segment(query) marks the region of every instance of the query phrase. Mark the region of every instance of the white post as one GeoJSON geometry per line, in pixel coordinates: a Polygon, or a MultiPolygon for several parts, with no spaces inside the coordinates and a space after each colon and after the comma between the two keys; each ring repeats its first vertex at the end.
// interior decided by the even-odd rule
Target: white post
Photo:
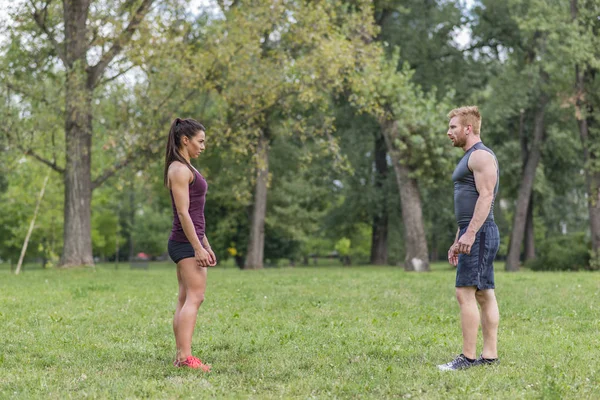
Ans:
{"type": "Polygon", "coordinates": [[[26,252],[29,240],[33,230],[39,209],[40,204],[45,192],[45,188],[49,178],[49,175],[47,175],[44,180],[43,185],[38,198],[33,218],[30,224],[28,232],[25,239],[15,272],[17,276],[20,272],[21,266],[26,252]]]}

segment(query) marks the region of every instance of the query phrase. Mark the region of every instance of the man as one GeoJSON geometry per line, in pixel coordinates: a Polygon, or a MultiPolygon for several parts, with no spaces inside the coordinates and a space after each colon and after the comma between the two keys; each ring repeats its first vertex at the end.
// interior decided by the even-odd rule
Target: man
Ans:
{"type": "Polygon", "coordinates": [[[461,147],[465,153],[453,173],[455,215],[459,227],[453,244],[448,251],[448,261],[457,268],[456,279],[456,296],[459,304],[463,339],[463,353],[448,363],[437,367],[442,370],[457,370],[469,368],[473,366],[498,363],[497,352],[497,335],[499,320],[499,312],[494,290],[495,286],[494,279],[493,262],[499,247],[499,231],[494,221],[493,206],[499,183],[499,171],[496,158],[493,152],[482,143],[480,136],[481,117],[477,106],[456,108],[448,114],[449,128],[447,134],[455,147],[461,147]],[[476,359],[476,348],[477,336],[480,320],[483,333],[483,350],[480,357],[476,359]],[[481,308],[481,318],[477,305],[481,308]]]}

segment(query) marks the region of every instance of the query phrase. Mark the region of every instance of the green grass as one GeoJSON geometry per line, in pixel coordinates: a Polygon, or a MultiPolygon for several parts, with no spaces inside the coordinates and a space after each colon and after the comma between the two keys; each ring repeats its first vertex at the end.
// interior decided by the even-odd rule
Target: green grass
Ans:
{"type": "Polygon", "coordinates": [[[460,352],[461,340],[457,306],[454,296],[454,271],[440,264],[429,274],[407,273],[396,267],[306,267],[243,271],[232,268],[210,269],[206,300],[201,309],[194,340],[194,353],[214,367],[209,375],[171,367],[174,351],[171,324],[177,289],[173,265],[152,264],[149,270],[114,269],[112,265],[90,269],[68,270],[30,270],[16,277],[5,270],[0,272],[0,398],[119,398],[315,398],[522,399],[597,399],[600,395],[600,275],[591,273],[497,273],[497,292],[502,316],[499,340],[502,365],[453,373],[438,372],[435,366],[460,352]]]}

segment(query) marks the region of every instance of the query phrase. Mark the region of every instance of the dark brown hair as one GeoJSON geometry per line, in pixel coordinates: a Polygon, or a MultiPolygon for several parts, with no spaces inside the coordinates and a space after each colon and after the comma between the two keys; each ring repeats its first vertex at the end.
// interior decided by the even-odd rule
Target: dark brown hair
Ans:
{"type": "Polygon", "coordinates": [[[188,162],[180,153],[179,151],[182,141],[182,137],[185,136],[191,139],[197,135],[201,131],[206,131],[204,126],[202,124],[191,118],[185,119],[176,118],[172,123],[169,131],[166,149],[164,173],[164,182],[165,186],[168,186],[168,169],[171,163],[175,161],[178,161],[188,166],[189,169],[194,173],[192,166],[188,162]]]}

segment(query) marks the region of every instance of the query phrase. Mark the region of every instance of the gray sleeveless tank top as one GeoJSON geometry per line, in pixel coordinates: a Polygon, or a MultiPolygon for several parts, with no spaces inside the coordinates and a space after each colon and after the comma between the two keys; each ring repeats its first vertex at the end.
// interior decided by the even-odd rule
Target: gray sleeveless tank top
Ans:
{"type": "Polygon", "coordinates": [[[473,172],[468,167],[468,161],[471,154],[476,150],[484,150],[489,152],[494,158],[496,162],[498,178],[494,190],[494,197],[492,201],[491,208],[485,222],[494,221],[494,217],[493,210],[495,198],[499,187],[499,169],[496,157],[493,151],[487,147],[482,142],[478,142],[467,151],[459,162],[454,171],[452,177],[454,184],[454,202],[455,216],[459,227],[464,227],[468,225],[472,219],[476,203],[479,197],[479,194],[476,188],[473,172]]]}

